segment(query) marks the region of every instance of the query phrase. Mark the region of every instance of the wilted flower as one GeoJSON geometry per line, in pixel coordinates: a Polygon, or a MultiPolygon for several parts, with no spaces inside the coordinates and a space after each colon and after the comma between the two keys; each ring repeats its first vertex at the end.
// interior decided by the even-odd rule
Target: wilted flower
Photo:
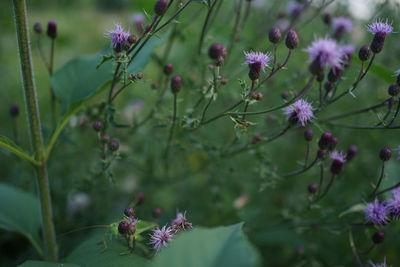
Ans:
{"type": "Polygon", "coordinates": [[[111,38],[112,46],[116,51],[121,51],[124,47],[128,47],[129,45],[128,39],[130,35],[129,31],[125,32],[121,25],[117,24],[115,24],[115,28],[114,30],[110,30],[107,35],[111,38]]]}
{"type": "Polygon", "coordinates": [[[166,225],[161,228],[162,229],[156,228],[158,229],[153,230],[153,232],[150,236],[150,244],[153,245],[153,248],[158,251],[167,246],[168,244],[172,239],[173,235],[173,231],[171,227],[167,227],[166,225]]]}
{"type": "Polygon", "coordinates": [[[336,41],[327,37],[315,40],[305,51],[309,53],[309,62],[313,63],[318,65],[318,68],[322,70],[327,67],[334,67],[338,65],[342,62],[342,58],[343,54],[342,49],[338,46],[336,41]]]}
{"type": "Polygon", "coordinates": [[[193,228],[192,223],[188,222],[186,216],[186,210],[184,213],[180,212],[178,212],[176,217],[171,223],[171,227],[173,231],[174,234],[176,234],[182,231],[183,230],[191,229],[193,228]]]}
{"type": "Polygon", "coordinates": [[[366,208],[364,209],[365,217],[368,222],[371,222],[376,225],[382,225],[387,224],[389,220],[387,216],[389,214],[389,210],[387,206],[382,202],[381,202],[377,199],[376,198],[374,202],[366,203],[366,208]]]}
{"type": "Polygon", "coordinates": [[[392,190],[392,193],[393,199],[390,199],[386,201],[386,204],[391,214],[394,219],[399,219],[400,217],[400,188],[395,188],[397,189],[392,190]]]}
{"type": "Polygon", "coordinates": [[[299,122],[302,126],[305,126],[307,122],[313,118],[314,116],[312,109],[313,109],[310,103],[302,99],[300,99],[296,101],[291,105],[285,108],[285,114],[288,115],[288,120],[295,123],[299,122]]]}

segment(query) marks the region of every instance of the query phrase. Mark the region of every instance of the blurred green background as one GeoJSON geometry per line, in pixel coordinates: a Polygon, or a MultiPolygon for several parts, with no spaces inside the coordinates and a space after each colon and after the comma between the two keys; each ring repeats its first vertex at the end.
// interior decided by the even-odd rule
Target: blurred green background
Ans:
{"type": "MultiPolygon", "coordinates": [[[[349,243],[345,222],[364,222],[363,213],[357,213],[339,218],[338,215],[352,205],[363,201],[379,174],[380,166],[378,155],[381,148],[386,146],[393,149],[394,156],[387,166],[387,174],[382,187],[390,186],[400,179],[396,148],[400,145],[398,130],[359,130],[311,126],[316,136],[311,145],[311,157],[316,153],[318,138],[322,131],[329,130],[339,139],[338,149],[345,151],[350,144],[358,145],[359,153],[353,161],[345,166],[345,170],[326,198],[312,212],[304,213],[308,198],[307,184],[319,180],[319,168],[314,168],[302,175],[283,179],[276,175],[302,168],[306,143],[303,137],[304,128],[294,129],[276,141],[228,159],[219,158],[216,152],[231,143],[235,135],[232,122],[227,118],[223,118],[193,133],[180,129],[175,141],[168,179],[163,175],[160,160],[169,129],[169,117],[172,111],[172,97],[169,93],[162,109],[153,120],[134,134],[125,129],[111,128],[110,135],[121,142],[122,159],[113,164],[114,181],[93,175],[100,161],[97,145],[97,137],[90,126],[97,113],[96,105],[102,101],[100,96],[73,118],[61,136],[49,161],[49,168],[56,228],[58,234],[87,225],[108,224],[118,219],[124,207],[132,201],[138,192],[145,192],[145,203],[138,210],[138,217],[150,220],[152,208],[161,207],[164,213],[160,223],[168,222],[175,215],[176,209],[186,210],[189,218],[196,225],[211,226],[232,224],[244,220],[246,233],[262,254],[264,266],[355,266],[349,243]]],[[[136,31],[131,19],[133,14],[145,10],[152,14],[154,2],[149,0],[127,1],[87,0],[41,1],[28,1],[29,23],[41,22],[45,26],[48,20],[57,20],[58,34],[55,45],[55,70],[78,55],[95,54],[110,42],[104,35],[117,23],[136,31]]],[[[224,1],[219,14],[207,32],[201,56],[196,49],[206,13],[205,5],[194,3],[179,17],[177,36],[167,60],[175,66],[174,73],[182,75],[184,87],[179,97],[179,115],[181,119],[197,100],[204,85],[203,74],[209,79],[207,49],[214,42],[229,43],[234,22],[232,1],[224,1]]],[[[256,1],[244,29],[239,32],[234,48],[220,73],[230,80],[221,90],[217,101],[209,108],[208,117],[218,113],[239,98],[241,91],[238,79],[248,79],[242,50],[271,50],[267,35],[269,28],[277,22],[278,13],[285,10],[286,1],[256,1]]],[[[17,103],[21,110],[18,122],[20,146],[29,148],[11,1],[0,1],[0,96],[1,100],[0,133],[12,138],[11,120],[8,111],[10,104],[17,103]]],[[[301,90],[307,79],[307,55],[302,49],[308,46],[314,38],[331,34],[331,29],[323,24],[320,14],[310,22],[322,1],[313,1],[313,6],[302,15],[295,27],[298,31],[300,42],[285,70],[280,71],[263,89],[264,100],[251,106],[251,110],[262,110],[282,103],[280,96],[283,91],[301,90]]],[[[354,44],[358,48],[370,42],[371,37],[364,26],[378,16],[393,21],[394,31],[399,32],[399,4],[394,1],[363,2],[358,9],[352,1],[337,1],[327,8],[335,15],[353,16],[354,26],[352,34],[347,34],[341,42],[354,44]],[[374,12],[358,14],[366,5],[374,12]]],[[[151,83],[160,81],[161,66],[156,62],[165,55],[166,43],[157,48],[152,60],[143,71],[144,79],[122,94],[116,103],[116,121],[127,123],[148,113],[157,95],[157,91],[150,88],[151,83]]],[[[387,98],[388,83],[371,72],[356,91],[357,98],[347,96],[317,115],[322,118],[375,104],[387,98]]],[[[1,150],[0,180],[29,192],[36,193],[33,170],[29,165],[1,150]]],[[[34,69],[44,135],[48,137],[52,129],[49,100],[49,78],[43,63],[32,30],[31,34],[34,69]]],[[[1,266],[12,266],[38,256],[24,236],[0,230],[1,266]]],[[[385,227],[386,241],[362,259],[380,262],[385,257],[392,266],[400,265],[399,221],[385,227]]],[[[250,118],[255,124],[241,138],[239,143],[251,139],[253,134],[273,135],[286,126],[285,118],[281,111],[250,118]]],[[[376,58],[376,63],[393,72],[400,68],[400,53],[398,33],[387,37],[384,51],[376,58]]],[[[66,255],[83,240],[90,236],[92,229],[58,237],[61,258],[66,255]]],[[[354,229],[356,243],[361,251],[368,248],[373,229],[361,228],[354,229]]],[[[343,120],[348,123],[374,125],[378,114],[368,113],[343,120]]],[[[345,90],[353,81],[360,67],[354,62],[344,76],[340,90],[345,90]]],[[[282,61],[288,51],[282,42],[278,49],[278,60],[282,61]]],[[[316,102],[318,98],[316,83],[306,99],[316,102]]],[[[49,50],[49,40],[41,35],[45,51],[49,50]]]]}

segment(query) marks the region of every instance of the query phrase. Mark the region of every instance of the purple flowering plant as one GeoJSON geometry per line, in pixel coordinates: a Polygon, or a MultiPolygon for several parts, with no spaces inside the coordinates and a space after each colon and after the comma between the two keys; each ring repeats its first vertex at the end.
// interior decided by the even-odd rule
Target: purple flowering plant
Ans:
{"type": "MultiPolygon", "coordinates": [[[[351,9],[330,5],[335,1],[165,0],[138,1],[119,9],[114,1],[89,4],[91,11],[66,6],[54,20],[29,24],[27,13],[31,13],[24,0],[12,0],[12,8],[17,39],[12,51],[7,28],[0,42],[4,88],[23,87],[24,101],[8,89],[2,101],[9,101],[1,129],[0,143],[4,181],[0,185],[3,203],[0,207],[1,262],[11,266],[32,264],[30,260],[76,264],[84,266],[192,266],[195,261],[198,266],[327,266],[333,263],[345,266],[398,266],[400,241],[391,236],[400,229],[399,141],[396,134],[400,126],[400,67],[397,30],[400,24],[387,2],[379,15],[361,21],[351,9]],[[69,55],[83,50],[98,53],[67,60],[69,55]],[[20,66],[21,82],[15,75],[17,62],[20,66]],[[108,14],[99,8],[116,10],[108,14]]],[[[34,11],[34,19],[41,20],[50,11],[46,8],[34,11]]]]}

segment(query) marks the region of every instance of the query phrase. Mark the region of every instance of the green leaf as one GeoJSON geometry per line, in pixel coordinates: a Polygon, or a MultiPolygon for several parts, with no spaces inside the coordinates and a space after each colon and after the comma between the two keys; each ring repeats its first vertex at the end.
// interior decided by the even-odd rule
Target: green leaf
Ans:
{"type": "MultiPolygon", "coordinates": [[[[370,68],[369,72],[373,73],[374,75],[387,83],[389,83],[390,84],[395,82],[394,72],[392,70],[388,69],[387,68],[377,64],[372,64],[372,66],[370,68]]],[[[352,56],[352,60],[358,64],[359,65],[361,65],[361,60],[356,56],[352,56]]]]}
{"type": "MultiPolygon", "coordinates": [[[[89,98],[95,94],[97,90],[112,79],[115,66],[115,63],[106,60],[97,70],[96,68],[103,60],[104,57],[112,53],[111,49],[105,49],[98,54],[93,56],[80,56],[70,61],[54,73],[51,79],[51,84],[54,94],[61,104],[62,112],[66,112],[71,105],[89,98]]],[[[138,72],[143,70],[149,60],[154,48],[167,38],[168,33],[166,33],[163,38],[151,38],[136,57],[127,69],[128,73],[133,72],[138,72]]]]}
{"type": "Polygon", "coordinates": [[[78,264],[83,267],[87,266],[88,267],[94,266],[99,267],[122,266],[145,267],[150,261],[143,257],[129,251],[126,240],[122,237],[118,238],[111,238],[107,235],[103,235],[103,231],[94,235],[89,239],[80,245],[66,258],[62,261],[78,264]],[[103,240],[104,240],[108,248],[103,251],[104,247],[103,240]]]}
{"type": "Polygon", "coordinates": [[[43,252],[39,235],[39,229],[41,225],[41,221],[39,201],[32,195],[23,191],[5,184],[0,183],[0,194],[1,198],[0,205],[0,228],[10,231],[14,231],[20,233],[28,238],[39,254],[43,256],[43,252]]]}
{"type": "Polygon", "coordinates": [[[140,235],[142,233],[152,229],[158,226],[154,223],[153,222],[145,221],[140,221],[135,224],[136,230],[135,235],[140,235]]]}
{"type": "Polygon", "coordinates": [[[342,212],[339,214],[339,218],[343,217],[345,215],[352,213],[358,212],[362,212],[366,207],[367,206],[363,203],[359,203],[357,204],[356,204],[352,206],[346,210],[342,212]]]}
{"type": "Polygon", "coordinates": [[[56,263],[40,261],[37,261],[29,260],[20,265],[17,266],[22,267],[79,267],[79,265],[74,264],[56,263]]]}
{"type": "Polygon", "coordinates": [[[249,243],[242,230],[243,223],[225,227],[220,227],[208,229],[204,228],[197,228],[193,230],[179,234],[172,242],[155,257],[152,267],[163,267],[167,266],[180,267],[243,267],[258,266],[259,262],[259,255],[253,246],[249,243]]]}
{"type": "Polygon", "coordinates": [[[7,136],[0,135],[0,147],[2,147],[11,152],[22,159],[26,160],[31,163],[37,166],[38,162],[34,160],[34,158],[17,145],[11,140],[6,137],[7,136]]]}

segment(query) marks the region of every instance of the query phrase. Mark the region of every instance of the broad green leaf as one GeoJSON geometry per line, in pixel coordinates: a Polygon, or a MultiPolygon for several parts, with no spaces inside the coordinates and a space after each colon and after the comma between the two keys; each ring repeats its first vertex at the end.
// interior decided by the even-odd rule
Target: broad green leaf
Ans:
{"type": "Polygon", "coordinates": [[[56,263],[40,261],[37,261],[29,260],[20,265],[17,266],[22,267],[79,267],[79,265],[74,264],[56,263]]]}
{"type": "MultiPolygon", "coordinates": [[[[93,96],[100,87],[112,79],[115,66],[115,64],[110,61],[105,61],[97,70],[96,68],[102,60],[104,54],[110,54],[112,53],[111,49],[105,49],[98,54],[93,56],[80,56],[70,61],[54,73],[53,77],[51,79],[51,84],[55,95],[61,104],[62,112],[65,113],[72,104],[85,100],[93,96]]],[[[150,58],[151,54],[155,47],[161,43],[168,35],[167,32],[163,38],[152,37],[141,50],[128,68],[128,72],[137,72],[143,70],[150,58]]]]}
{"type": "Polygon", "coordinates": [[[7,136],[0,135],[0,146],[13,153],[17,156],[31,163],[36,164],[38,164],[37,163],[31,155],[30,155],[17,145],[11,140],[6,137],[7,136]]]}
{"type": "Polygon", "coordinates": [[[359,204],[356,204],[352,206],[346,210],[342,212],[339,214],[339,218],[343,217],[345,215],[352,213],[358,212],[362,212],[366,207],[366,205],[362,203],[357,203],[359,204]]]}
{"type": "Polygon", "coordinates": [[[41,225],[41,221],[39,201],[32,195],[23,191],[5,184],[0,183],[0,194],[1,198],[0,205],[0,228],[10,231],[14,231],[22,234],[31,242],[40,255],[43,255],[43,251],[41,247],[41,241],[39,235],[39,230],[41,225]]]}
{"type": "Polygon", "coordinates": [[[122,266],[145,267],[150,261],[143,257],[129,251],[126,241],[123,237],[118,238],[114,237],[112,238],[108,235],[104,235],[103,232],[99,232],[80,245],[66,258],[63,261],[77,264],[83,267],[90,267],[94,266],[99,267],[122,266]],[[102,241],[104,240],[107,247],[104,251],[102,251],[105,247],[102,241]]]}
{"type": "Polygon", "coordinates": [[[242,230],[243,222],[232,226],[212,228],[211,229],[199,228],[179,234],[172,242],[155,257],[152,267],[163,267],[167,266],[180,267],[243,267],[258,266],[259,262],[259,255],[253,246],[249,243],[242,230]]]}
{"type": "MultiPolygon", "coordinates": [[[[389,84],[394,83],[395,79],[394,75],[394,71],[391,70],[386,68],[386,67],[376,64],[372,64],[369,71],[370,72],[382,80],[389,84]]],[[[352,60],[358,64],[359,65],[361,65],[361,62],[359,58],[355,56],[352,56],[352,60]]]]}
{"type": "Polygon", "coordinates": [[[154,223],[153,222],[145,221],[139,221],[139,222],[135,224],[136,230],[135,234],[140,235],[142,233],[152,229],[158,226],[154,223]]]}

